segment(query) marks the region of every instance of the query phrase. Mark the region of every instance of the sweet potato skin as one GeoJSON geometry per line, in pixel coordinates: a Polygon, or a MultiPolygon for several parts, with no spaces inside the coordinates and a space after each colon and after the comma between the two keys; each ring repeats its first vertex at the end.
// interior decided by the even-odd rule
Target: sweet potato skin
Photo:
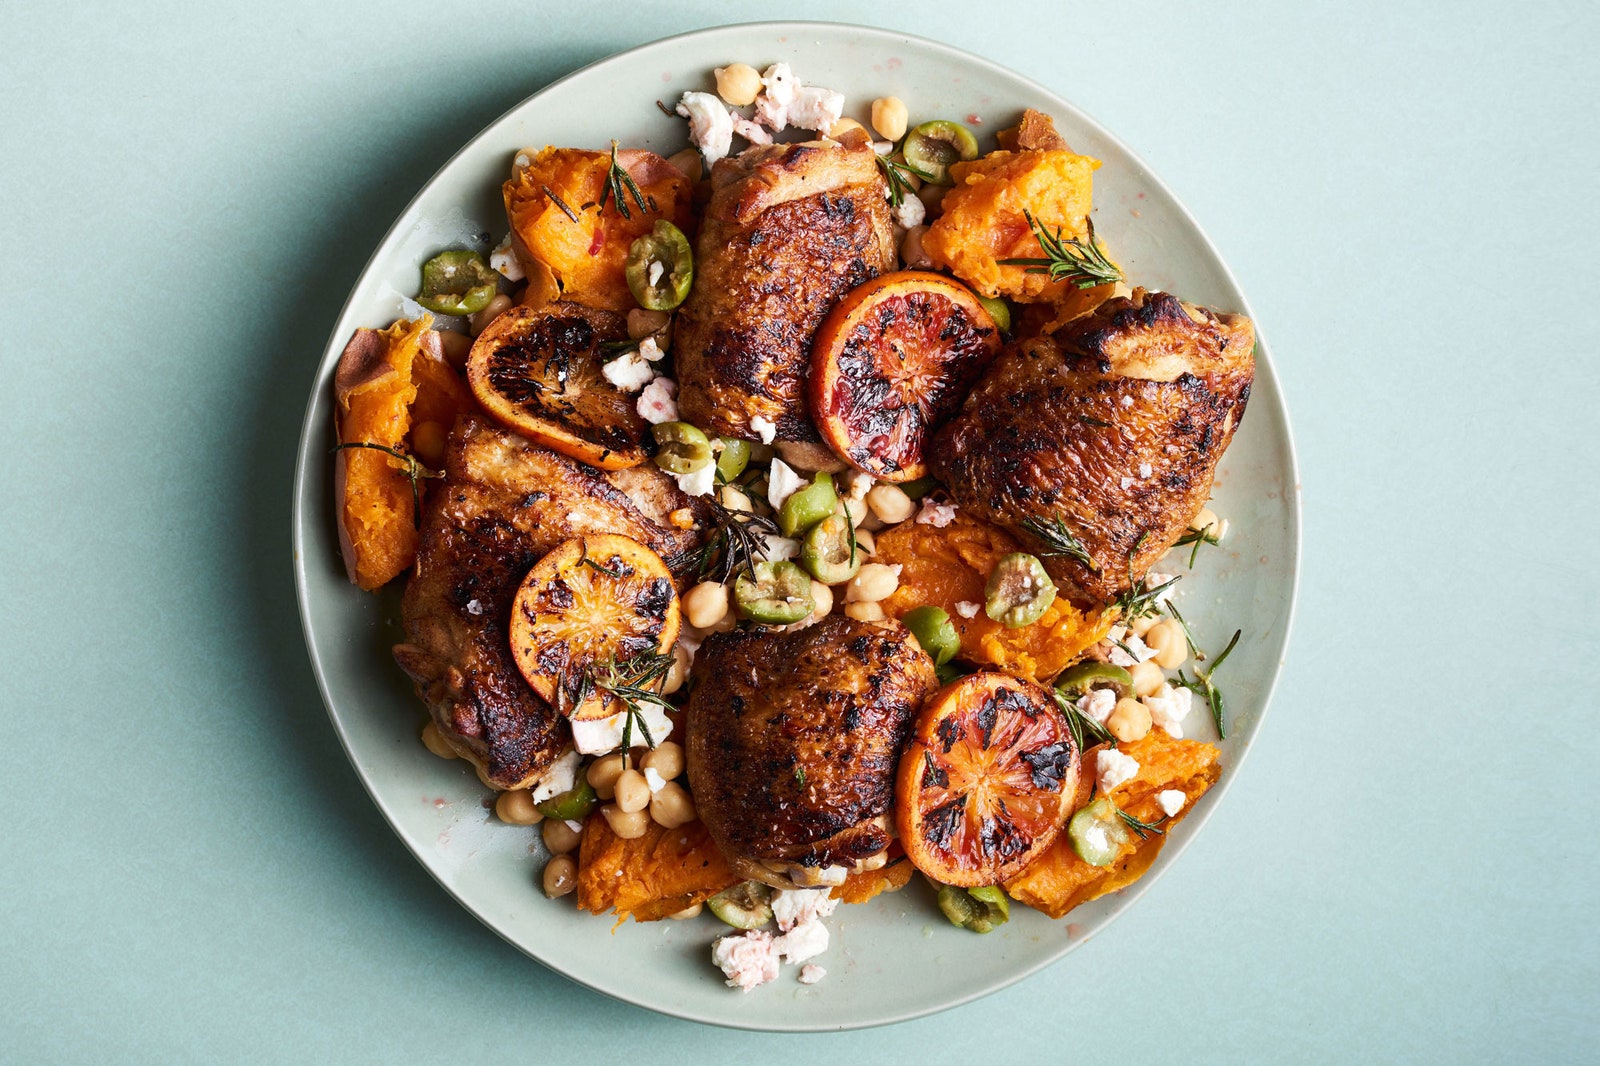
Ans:
{"type": "MultiPolygon", "coordinates": [[[[1188,815],[1199,798],[1220,778],[1219,752],[1213,745],[1193,740],[1176,740],[1157,728],[1141,740],[1118,748],[1139,762],[1138,774],[1110,791],[1109,797],[1122,809],[1145,823],[1160,823],[1164,832],[1188,815]],[[1178,815],[1164,822],[1156,796],[1167,788],[1184,790],[1187,800],[1178,815]]],[[[1097,868],[1077,856],[1067,833],[1063,833],[1041,857],[1003,887],[1014,898],[1057,919],[1078,905],[1129,885],[1140,878],[1157,857],[1167,838],[1165,833],[1151,833],[1141,841],[1135,833],[1110,865],[1097,868]]],[[[1080,776],[1072,810],[1079,810],[1092,799],[1095,774],[1087,772],[1080,776]]],[[[1098,747],[1085,754],[1085,768],[1093,768],[1098,747]]]]}
{"type": "Polygon", "coordinates": [[[1059,596],[1037,623],[1010,631],[980,611],[972,618],[962,618],[955,605],[961,601],[983,604],[988,576],[1002,555],[1023,549],[1013,537],[1001,530],[958,514],[946,528],[906,522],[879,535],[873,561],[902,567],[899,586],[883,604],[886,613],[898,618],[917,606],[932,605],[945,609],[961,640],[960,659],[995,668],[1027,680],[1048,681],[1106,635],[1115,619],[1111,611],[1083,611],[1059,596]]]}
{"type": "Polygon", "coordinates": [[[695,821],[671,830],[652,822],[642,836],[632,839],[619,838],[597,812],[586,820],[580,843],[577,908],[596,914],[612,911],[621,919],[631,915],[638,922],[660,920],[705,900],[739,882],[701,822],[695,821]]]}
{"type": "Polygon", "coordinates": [[[562,298],[596,308],[624,312],[636,306],[623,273],[632,240],[649,232],[658,218],[670,221],[688,233],[691,219],[691,185],[684,174],[653,153],[636,150],[618,152],[618,160],[637,185],[646,205],[642,211],[630,195],[626,205],[630,217],[624,217],[608,194],[604,209],[595,208],[605,191],[611,153],[568,148],[547,147],[529,156],[502,188],[516,252],[531,275],[529,305],[548,301],[552,279],[562,298]],[[544,190],[554,193],[578,218],[570,218],[544,190]]]}
{"type": "Polygon", "coordinates": [[[1024,216],[1025,209],[1052,234],[1059,227],[1063,240],[1085,237],[1092,200],[1092,175],[1100,162],[1064,149],[1026,151],[996,151],[972,161],[954,164],[950,170],[956,184],[943,200],[943,212],[923,237],[923,246],[935,266],[949,270],[986,297],[1006,297],[1025,302],[1056,301],[1073,289],[1069,281],[1052,282],[1045,274],[1029,274],[1024,266],[1000,265],[1000,259],[1040,257],[1043,253],[1024,216]]]}

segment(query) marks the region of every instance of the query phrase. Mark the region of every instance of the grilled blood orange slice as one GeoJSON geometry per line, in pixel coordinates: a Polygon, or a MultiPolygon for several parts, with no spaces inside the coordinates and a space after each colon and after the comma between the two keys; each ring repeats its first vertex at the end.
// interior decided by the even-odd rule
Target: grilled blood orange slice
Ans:
{"type": "Polygon", "coordinates": [[[680,626],[680,609],[670,573],[661,558],[646,545],[619,535],[596,535],[566,540],[539,561],[525,576],[513,603],[509,635],[512,654],[523,677],[541,697],[574,719],[604,718],[623,710],[619,702],[594,690],[590,681],[608,665],[664,653],[673,646],[680,626]]]}
{"type": "Polygon", "coordinates": [[[854,289],[835,305],[814,336],[810,377],[812,417],[826,442],[840,458],[879,479],[898,483],[925,475],[924,446],[933,429],[956,413],[974,382],[1001,347],[1000,332],[975,295],[959,283],[936,273],[908,271],[885,274],[854,289]]]}
{"type": "Polygon", "coordinates": [[[896,796],[897,827],[902,844],[917,869],[937,882],[965,887],[994,885],[1016,875],[1053,842],[1068,818],[1079,769],[1079,754],[1066,721],[1043,687],[998,673],[986,672],[968,676],[938,692],[924,705],[912,738],[898,765],[896,796]]]}
{"type": "Polygon", "coordinates": [[[467,379],[476,398],[494,418],[508,428],[572,458],[605,470],[636,466],[649,457],[644,444],[649,426],[636,410],[636,399],[604,379],[602,342],[626,338],[625,321],[621,315],[558,302],[539,309],[517,306],[498,316],[474,342],[467,363],[467,379]]]}

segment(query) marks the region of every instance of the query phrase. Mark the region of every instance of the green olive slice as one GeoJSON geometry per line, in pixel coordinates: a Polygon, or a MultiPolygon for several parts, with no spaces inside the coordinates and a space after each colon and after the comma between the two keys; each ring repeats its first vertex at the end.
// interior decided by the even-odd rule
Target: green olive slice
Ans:
{"type": "Polygon", "coordinates": [[[649,310],[670,311],[682,304],[691,289],[694,273],[692,249],[686,236],[671,222],[657,219],[650,233],[636,238],[631,244],[625,266],[625,277],[631,292],[640,306],[649,310]]]}
{"type": "Polygon", "coordinates": [[[934,185],[949,185],[953,183],[948,168],[955,162],[977,159],[978,147],[975,137],[966,127],[950,120],[933,120],[919,125],[907,134],[902,146],[902,151],[906,161],[934,185]]]}
{"type": "Polygon", "coordinates": [[[818,523],[834,512],[838,497],[830,474],[824,472],[816,474],[811,484],[794,492],[785,500],[778,513],[778,527],[783,536],[792,537],[818,523]]]}
{"type": "Polygon", "coordinates": [[[547,818],[569,821],[583,820],[598,804],[598,798],[595,791],[585,778],[580,776],[577,783],[573,788],[549,798],[538,804],[537,809],[547,818]]]}
{"type": "Polygon", "coordinates": [[[701,470],[713,460],[710,442],[706,435],[693,425],[683,422],[666,422],[652,426],[652,434],[658,446],[654,461],[657,466],[675,475],[686,475],[701,470]]]}
{"type": "Polygon", "coordinates": [[[1009,920],[1009,899],[1001,889],[995,886],[986,886],[969,889],[940,884],[937,895],[938,906],[951,923],[979,934],[985,934],[1009,920]]]}
{"type": "Polygon", "coordinates": [[[1096,687],[1107,687],[1113,689],[1119,698],[1132,694],[1133,680],[1129,671],[1121,667],[1106,662],[1084,661],[1066,670],[1055,680],[1055,687],[1064,695],[1075,698],[1096,687]]]}
{"type": "Polygon", "coordinates": [[[706,906],[718,919],[731,926],[743,930],[760,929],[772,920],[773,912],[770,904],[772,889],[763,883],[751,879],[716,894],[706,901],[706,906]]]}
{"type": "Polygon", "coordinates": [[[866,558],[866,553],[855,544],[852,528],[847,515],[831,514],[812,526],[803,539],[801,553],[801,564],[822,584],[833,585],[848,581],[858,573],[866,558]]]}
{"type": "Polygon", "coordinates": [[[741,572],[735,582],[734,597],[739,613],[748,620],[768,625],[787,625],[803,620],[812,612],[815,606],[811,591],[811,577],[799,566],[788,560],[760,562],[754,568],[754,580],[746,573],[741,572]]]}
{"type": "Polygon", "coordinates": [[[937,606],[925,605],[910,610],[901,617],[901,621],[917,639],[922,648],[933,660],[936,667],[944,664],[951,660],[959,649],[959,636],[947,612],[937,606]]]}
{"type": "Polygon", "coordinates": [[[1056,598],[1056,588],[1040,561],[1033,555],[1019,552],[1005,555],[999,560],[986,585],[985,613],[991,619],[1009,628],[1018,628],[1037,622],[1056,598]]]}
{"type": "Polygon", "coordinates": [[[429,311],[450,315],[471,315],[485,308],[496,294],[499,276],[478,253],[468,250],[451,250],[440,253],[427,261],[422,268],[421,290],[417,302],[429,311]]]}
{"type": "Polygon", "coordinates": [[[1002,334],[1011,334],[1011,314],[1009,306],[1005,300],[977,295],[977,299],[981,306],[988,312],[996,327],[1002,334]]]}
{"type": "Polygon", "coordinates": [[[1100,867],[1112,864],[1129,838],[1129,833],[1118,814],[1118,809],[1109,798],[1101,796],[1074,814],[1068,824],[1069,838],[1078,856],[1090,865],[1100,867]]]}
{"type": "Polygon", "coordinates": [[[750,459],[750,447],[749,442],[737,439],[718,438],[722,440],[722,447],[717,459],[717,477],[720,483],[726,484],[734,481],[745,471],[750,459]]]}

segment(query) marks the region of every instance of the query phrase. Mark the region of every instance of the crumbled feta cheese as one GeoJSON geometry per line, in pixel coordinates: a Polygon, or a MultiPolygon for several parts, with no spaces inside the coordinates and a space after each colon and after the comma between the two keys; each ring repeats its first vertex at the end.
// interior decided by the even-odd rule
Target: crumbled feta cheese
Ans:
{"type": "Polygon", "coordinates": [[[1095,721],[1103,724],[1109,717],[1118,699],[1113,690],[1105,688],[1092,689],[1078,700],[1076,706],[1078,710],[1095,721]]]}
{"type": "Polygon", "coordinates": [[[772,134],[756,122],[735,113],[733,117],[733,127],[734,133],[744,138],[753,145],[770,145],[773,141],[772,134]]]}
{"type": "Polygon", "coordinates": [[[1109,647],[1109,660],[1113,665],[1129,668],[1153,658],[1156,654],[1155,650],[1149,647],[1140,637],[1127,633],[1120,638],[1122,647],[1114,643],[1109,647]]]}
{"type": "Polygon", "coordinates": [[[602,375],[610,383],[623,392],[637,392],[656,377],[654,367],[636,351],[629,351],[603,365],[602,375]]]}
{"type": "Polygon", "coordinates": [[[674,398],[677,390],[676,382],[671,378],[660,376],[649,382],[642,391],[637,403],[637,410],[640,416],[653,425],[678,420],[678,409],[674,398]]]}
{"type": "Polygon", "coordinates": [[[793,559],[798,557],[801,545],[799,539],[787,538],[775,535],[767,534],[764,538],[767,551],[766,557],[767,561],[776,561],[793,559]]]}
{"type": "Polygon", "coordinates": [[[512,248],[509,233],[491,253],[489,261],[492,268],[510,281],[520,281],[525,279],[526,274],[512,248]]]}
{"type": "Polygon", "coordinates": [[[815,883],[824,886],[835,886],[844,884],[850,874],[850,868],[840,865],[833,865],[817,870],[815,877],[815,883]]]}
{"type": "Polygon", "coordinates": [[[467,602],[465,608],[468,614],[476,617],[484,615],[484,607],[480,599],[474,598],[467,602]]]}
{"type": "Polygon", "coordinates": [[[647,280],[649,285],[653,287],[657,285],[665,271],[665,264],[658,259],[651,261],[647,274],[647,280]]]}
{"type": "Polygon", "coordinates": [[[826,970],[822,966],[814,964],[807,964],[801,970],[798,979],[801,984],[811,985],[820,982],[826,975],[826,970]]]}
{"type": "Polygon", "coordinates": [[[817,86],[804,85],[796,89],[787,111],[787,121],[796,127],[817,132],[826,135],[833,125],[839,121],[845,104],[845,97],[841,93],[817,86]]]}
{"type": "Polygon", "coordinates": [[[969,619],[975,617],[982,608],[980,603],[973,601],[957,601],[954,606],[956,611],[959,616],[969,619]]]}
{"type": "Polygon", "coordinates": [[[848,481],[848,486],[847,494],[850,499],[863,500],[875,483],[876,479],[864,471],[852,470],[844,475],[848,481]]]}
{"type": "Polygon", "coordinates": [[[775,438],[776,426],[774,422],[761,415],[754,415],[750,421],[750,429],[757,434],[762,444],[772,444],[775,438]]]}
{"type": "Polygon", "coordinates": [[[1134,401],[1132,396],[1124,395],[1120,401],[1120,405],[1125,408],[1133,406],[1134,401]]]}
{"type": "MultiPolygon", "coordinates": [[[[1173,575],[1151,571],[1146,574],[1144,581],[1146,589],[1154,589],[1170,582],[1175,582],[1177,576],[1173,575]]],[[[1164,604],[1168,602],[1177,585],[1173,584],[1155,596],[1155,602],[1164,604]]]]}
{"type": "Polygon", "coordinates": [[[709,462],[694,472],[675,476],[676,480],[681,491],[690,496],[703,496],[711,494],[715,487],[715,464],[709,462]]]}
{"type": "Polygon", "coordinates": [[[918,513],[915,518],[915,523],[933,526],[937,528],[943,528],[951,524],[955,517],[957,509],[955,504],[946,502],[936,502],[931,499],[923,499],[918,513]]]}
{"type": "Polygon", "coordinates": [[[794,926],[791,930],[775,939],[774,946],[780,955],[788,962],[798,964],[820,955],[828,949],[830,937],[827,929],[820,920],[813,919],[794,926]]]}
{"type": "Polygon", "coordinates": [[[658,771],[654,767],[649,767],[644,770],[643,775],[652,794],[660,791],[666,783],[658,771]]]}
{"type": "Polygon", "coordinates": [[[537,803],[563,792],[567,791],[575,786],[577,772],[581,757],[579,751],[571,750],[562,755],[545,772],[532,791],[532,801],[537,803]]]}
{"type": "Polygon", "coordinates": [[[1157,797],[1158,803],[1164,813],[1169,817],[1174,817],[1182,810],[1187,801],[1187,796],[1182,790],[1171,789],[1161,791],[1157,797]]]}
{"type": "Polygon", "coordinates": [[[827,917],[835,911],[840,902],[826,889],[786,889],[776,891],[773,895],[770,904],[780,931],[786,931],[799,924],[827,917]]]}
{"type": "Polygon", "coordinates": [[[649,336],[640,341],[637,351],[642,358],[653,363],[659,361],[665,355],[654,336],[649,336]]]}
{"type": "Polygon", "coordinates": [[[1105,748],[1100,751],[1097,758],[1098,786],[1100,792],[1106,793],[1134,777],[1139,772],[1139,763],[1133,758],[1114,748],[1105,748]]]}
{"type": "MultiPolygon", "coordinates": [[[[603,755],[618,749],[621,744],[629,713],[625,711],[602,719],[585,720],[571,719],[570,724],[574,745],[578,752],[587,755],[603,755]]],[[[663,707],[651,701],[641,701],[639,705],[644,726],[652,740],[658,743],[671,733],[673,726],[663,707]]],[[[634,739],[642,743],[637,722],[633,730],[634,739]]]]}
{"type": "Polygon", "coordinates": [[[770,933],[754,930],[720,937],[713,943],[712,962],[723,971],[728,986],[747,991],[777,978],[779,971],[779,957],[774,945],[774,939],[770,933]]]}
{"type": "Polygon", "coordinates": [[[1084,832],[1085,843],[1093,850],[1101,852],[1112,850],[1106,830],[1102,825],[1096,823],[1089,826],[1084,832]]]}
{"type": "Polygon", "coordinates": [[[514,165],[518,168],[525,168],[530,165],[531,161],[530,157],[525,153],[518,153],[514,159],[514,165]]]}
{"type": "Polygon", "coordinates": [[[903,196],[900,206],[891,208],[891,215],[897,224],[907,229],[922,224],[926,216],[926,209],[921,199],[913,195],[903,196]]]}
{"type": "Polygon", "coordinates": [[[1141,462],[1138,468],[1138,476],[1142,479],[1147,479],[1151,477],[1153,472],[1151,464],[1147,462],[1141,462]]]}
{"type": "Polygon", "coordinates": [[[788,109],[794,98],[797,84],[788,63],[777,63],[768,67],[761,77],[763,88],[755,103],[755,120],[775,132],[781,132],[788,124],[788,109]]]}
{"type": "Polygon", "coordinates": [[[676,113],[689,119],[690,140],[700,151],[707,167],[729,154],[734,127],[732,113],[714,94],[702,92],[685,92],[676,107],[676,113]]]}
{"type": "Polygon", "coordinates": [[[795,492],[809,483],[779,458],[774,457],[771,462],[768,479],[768,502],[775,511],[779,510],[787,499],[795,492]]]}
{"type": "Polygon", "coordinates": [[[584,822],[572,819],[565,819],[564,823],[573,833],[581,835],[584,829],[584,822]]]}
{"type": "Polygon", "coordinates": [[[1142,699],[1150,713],[1153,721],[1175,739],[1183,738],[1182,722],[1193,710],[1193,693],[1187,688],[1174,688],[1164,682],[1155,693],[1142,699]]]}

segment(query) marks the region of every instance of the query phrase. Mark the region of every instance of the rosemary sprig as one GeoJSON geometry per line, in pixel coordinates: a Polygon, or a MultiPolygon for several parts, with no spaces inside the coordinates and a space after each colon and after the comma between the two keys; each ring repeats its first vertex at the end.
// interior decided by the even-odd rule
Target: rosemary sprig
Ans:
{"type": "Polygon", "coordinates": [[[579,222],[579,215],[559,196],[547,185],[541,185],[540,188],[549,199],[556,206],[573,222],[579,222]]]}
{"type": "Polygon", "coordinates": [[[852,566],[855,564],[857,553],[857,543],[855,527],[849,516],[848,512],[844,515],[850,552],[847,565],[852,566]]]}
{"type": "Polygon", "coordinates": [[[674,663],[674,656],[670,653],[644,652],[624,661],[609,660],[588,672],[593,688],[622,703],[626,716],[620,748],[625,752],[631,748],[635,725],[644,739],[645,747],[654,748],[655,742],[644,719],[644,704],[652,704],[662,707],[669,706],[660,691],[674,663]]]}
{"type": "Polygon", "coordinates": [[[1052,234],[1039,224],[1029,211],[1024,210],[1024,215],[1045,256],[1038,258],[1015,258],[999,260],[1000,265],[1027,266],[1027,273],[1047,274],[1052,281],[1069,280],[1080,290],[1122,280],[1123,274],[1110,260],[1095,237],[1092,220],[1086,217],[1087,239],[1074,238],[1063,242],[1060,227],[1052,234]]]}
{"type": "Polygon", "coordinates": [[[1159,826],[1167,821],[1169,817],[1165,817],[1154,823],[1144,822],[1118,807],[1116,811],[1121,820],[1136,832],[1141,840],[1147,839],[1149,833],[1153,833],[1163,836],[1164,832],[1159,826]]]}
{"type": "Polygon", "coordinates": [[[923,181],[931,181],[933,176],[905,162],[892,160],[885,156],[877,155],[876,161],[887,182],[889,190],[889,201],[894,208],[902,205],[906,193],[916,195],[916,190],[908,180],[908,176],[913,176],[923,181]]]}
{"type": "Polygon", "coordinates": [[[1022,528],[1050,547],[1050,551],[1041,554],[1048,556],[1064,556],[1077,560],[1092,570],[1096,569],[1087,550],[1081,541],[1067,526],[1059,515],[1052,515],[1049,524],[1038,518],[1025,519],[1021,524],[1022,528]]]}
{"type": "Polygon", "coordinates": [[[1128,554],[1126,561],[1128,589],[1116,598],[1113,605],[1118,608],[1123,622],[1157,613],[1161,610],[1160,596],[1180,579],[1176,576],[1152,588],[1142,579],[1136,579],[1134,575],[1134,560],[1149,534],[1142,533],[1128,554]]]}
{"type": "Polygon", "coordinates": [[[1225,709],[1223,695],[1211,679],[1240,640],[1242,630],[1236,630],[1224,650],[1213,660],[1210,670],[1204,672],[1195,666],[1195,678],[1189,678],[1185,672],[1180,670],[1176,679],[1177,684],[1205,697],[1212,715],[1220,740],[1226,737],[1224,719],[1225,709]]]}
{"type": "Polygon", "coordinates": [[[767,553],[766,536],[778,533],[777,525],[771,520],[751,512],[731,510],[709,496],[705,501],[711,510],[715,528],[698,551],[687,556],[674,556],[673,564],[692,562],[701,579],[724,581],[741,568],[753,582],[756,561],[765,561],[767,553]]]}
{"type": "Polygon", "coordinates": [[[618,142],[613,140],[611,146],[610,161],[605,184],[597,207],[603,212],[608,196],[613,200],[618,211],[624,219],[631,220],[631,214],[626,202],[625,192],[629,193],[641,213],[647,210],[645,198],[632,178],[618,160],[618,142]]]}
{"type": "Polygon", "coordinates": [[[1114,748],[1118,745],[1115,737],[1100,723],[1089,717],[1077,708],[1076,704],[1058,691],[1052,690],[1052,696],[1065,717],[1069,730],[1080,753],[1095,745],[1104,743],[1114,748]]]}
{"type": "Polygon", "coordinates": [[[445,473],[427,470],[415,457],[389,447],[369,442],[351,442],[338,445],[332,450],[336,452],[350,448],[362,448],[380,451],[404,463],[404,472],[410,482],[412,492],[414,509],[413,520],[414,529],[421,530],[421,496],[420,481],[429,478],[443,478],[445,473]]]}
{"type": "Polygon", "coordinates": [[[1193,545],[1188,563],[1189,568],[1193,570],[1201,545],[1220,545],[1220,539],[1213,530],[1215,526],[1208,526],[1204,529],[1188,528],[1187,532],[1175,542],[1174,546],[1179,547],[1193,545]]]}

